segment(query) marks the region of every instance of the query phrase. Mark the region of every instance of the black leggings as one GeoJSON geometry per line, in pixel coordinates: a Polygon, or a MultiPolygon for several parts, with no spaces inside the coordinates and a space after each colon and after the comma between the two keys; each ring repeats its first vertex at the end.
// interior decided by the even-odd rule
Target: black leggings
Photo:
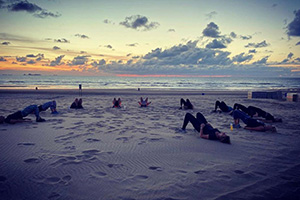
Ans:
{"type": "Polygon", "coordinates": [[[202,123],[207,124],[207,120],[205,118],[202,114],[198,112],[196,116],[196,118],[191,114],[190,113],[186,113],[184,120],[184,122],[182,128],[183,129],[185,129],[189,122],[190,122],[197,131],[200,132],[200,126],[202,123]]]}
{"type": "Polygon", "coordinates": [[[249,113],[249,109],[243,105],[237,103],[235,104],[234,105],[234,110],[240,110],[248,114],[249,116],[250,114],[249,113]]]}
{"type": "Polygon", "coordinates": [[[274,121],[275,120],[273,116],[269,113],[268,113],[261,109],[253,106],[249,106],[248,108],[249,112],[249,114],[252,118],[254,114],[255,115],[256,112],[260,118],[261,117],[262,117],[266,119],[266,120],[270,120],[274,121]]]}
{"type": "Polygon", "coordinates": [[[180,104],[181,108],[183,104],[184,106],[184,108],[187,109],[193,109],[193,106],[189,100],[188,98],[186,101],[182,98],[181,97],[180,104]]]}
{"type": "Polygon", "coordinates": [[[221,101],[223,102],[217,101],[216,100],[215,107],[215,112],[219,106],[220,110],[221,108],[221,111],[225,112],[229,112],[228,106],[224,103],[226,102],[221,101]]]}

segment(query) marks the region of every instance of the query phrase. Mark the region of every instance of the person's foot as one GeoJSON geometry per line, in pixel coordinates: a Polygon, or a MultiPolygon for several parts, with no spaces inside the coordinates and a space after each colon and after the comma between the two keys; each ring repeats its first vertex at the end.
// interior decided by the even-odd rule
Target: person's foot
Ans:
{"type": "Polygon", "coordinates": [[[46,120],[42,118],[38,118],[40,119],[36,119],[36,122],[45,122],[46,120]]]}
{"type": "Polygon", "coordinates": [[[241,128],[240,124],[233,124],[233,128],[241,128]]]}
{"type": "Polygon", "coordinates": [[[186,133],[186,130],[181,128],[176,128],[176,132],[181,133],[186,133]]]}
{"type": "Polygon", "coordinates": [[[51,114],[60,114],[56,111],[52,111],[54,112],[51,112],[51,114]]]}

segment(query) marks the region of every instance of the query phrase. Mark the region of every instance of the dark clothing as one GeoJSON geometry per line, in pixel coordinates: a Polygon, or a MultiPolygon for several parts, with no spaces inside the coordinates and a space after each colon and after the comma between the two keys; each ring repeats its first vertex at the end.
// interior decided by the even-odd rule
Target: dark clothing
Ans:
{"type": "Polygon", "coordinates": [[[236,103],[235,105],[234,103],[234,108],[232,109],[236,110],[240,110],[248,114],[249,114],[249,109],[243,105],[241,104],[236,103]]]}
{"type": "Polygon", "coordinates": [[[248,108],[249,112],[249,114],[252,118],[257,112],[258,116],[258,117],[262,117],[266,119],[267,120],[275,121],[275,118],[269,113],[268,113],[261,109],[253,106],[249,106],[248,108]]]}
{"type": "Polygon", "coordinates": [[[203,129],[203,134],[208,135],[210,140],[218,140],[217,136],[216,136],[215,132],[220,132],[219,130],[214,128],[210,125],[208,123],[204,116],[200,113],[197,113],[196,118],[191,114],[190,113],[186,113],[183,124],[182,129],[185,129],[189,122],[190,122],[197,131],[200,132],[200,126],[203,122],[205,125],[205,126],[203,129]]]}
{"type": "Polygon", "coordinates": [[[20,111],[18,111],[14,113],[7,116],[4,121],[7,123],[11,123],[11,121],[9,120],[13,119],[17,120],[18,119],[23,119],[22,112],[20,111]]]}
{"type": "Polygon", "coordinates": [[[223,102],[217,101],[216,100],[215,107],[215,112],[219,106],[219,108],[220,108],[222,112],[228,112],[232,111],[232,107],[227,106],[225,102],[221,101],[223,102]]]}
{"type": "Polygon", "coordinates": [[[186,102],[182,97],[180,101],[180,104],[181,108],[183,104],[185,110],[186,109],[193,109],[193,106],[189,100],[190,99],[186,99],[186,102]]]}
{"type": "Polygon", "coordinates": [[[264,123],[256,119],[251,118],[251,117],[244,112],[243,112],[239,110],[234,110],[233,113],[233,117],[236,121],[236,119],[240,119],[247,125],[245,126],[251,127],[255,127],[262,126],[266,125],[264,123]]]}
{"type": "Polygon", "coordinates": [[[70,107],[72,109],[81,109],[84,107],[80,104],[76,104],[75,102],[73,102],[70,107]]]}

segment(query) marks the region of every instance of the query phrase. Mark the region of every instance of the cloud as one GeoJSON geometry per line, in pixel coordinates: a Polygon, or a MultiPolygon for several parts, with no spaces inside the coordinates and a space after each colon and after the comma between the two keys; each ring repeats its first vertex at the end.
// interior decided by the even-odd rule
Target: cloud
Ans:
{"type": "Polygon", "coordinates": [[[240,62],[250,61],[253,57],[253,55],[248,54],[248,55],[244,53],[240,53],[242,54],[237,55],[232,58],[232,61],[235,62],[242,63],[240,62]]]}
{"type": "Polygon", "coordinates": [[[217,15],[217,12],[215,11],[213,11],[207,14],[205,14],[207,20],[210,20],[217,15]]]}
{"type": "Polygon", "coordinates": [[[175,29],[170,29],[166,32],[176,32],[175,29]]]}
{"type": "Polygon", "coordinates": [[[135,47],[139,44],[137,43],[134,43],[130,44],[126,44],[126,46],[135,47]]]}
{"type": "Polygon", "coordinates": [[[92,66],[100,68],[104,65],[106,65],[106,61],[103,59],[101,59],[98,63],[95,61],[92,63],[91,64],[92,66]]]}
{"type": "Polygon", "coordinates": [[[300,40],[297,44],[296,42],[296,46],[299,45],[300,45],[300,40]]]}
{"type": "Polygon", "coordinates": [[[0,57],[0,62],[7,61],[4,57],[0,57]]]}
{"type": "Polygon", "coordinates": [[[243,40],[248,40],[252,39],[252,36],[250,35],[246,36],[242,36],[241,34],[240,38],[243,40]]]}
{"type": "Polygon", "coordinates": [[[287,57],[289,59],[291,59],[292,58],[294,54],[291,52],[290,52],[287,57]]]}
{"type": "Polygon", "coordinates": [[[217,26],[214,22],[210,22],[212,23],[209,23],[205,29],[202,31],[204,32],[202,32],[204,36],[209,37],[215,38],[220,37],[220,34],[218,24],[217,26]]]}
{"type": "Polygon", "coordinates": [[[7,8],[9,10],[7,11],[16,12],[25,12],[33,14],[33,16],[40,18],[45,18],[49,16],[52,17],[58,17],[62,15],[58,13],[55,14],[44,9],[37,5],[33,3],[31,3],[26,0],[24,1],[13,0],[11,1],[5,1],[7,2],[1,1],[0,5],[2,9],[3,8],[7,8]]]}
{"type": "Polygon", "coordinates": [[[71,41],[66,40],[68,39],[63,38],[61,39],[56,39],[53,41],[60,43],[69,43],[71,41]]]}
{"type": "Polygon", "coordinates": [[[88,59],[88,57],[91,57],[89,56],[76,56],[78,57],[74,57],[72,61],[70,61],[72,62],[68,64],[72,66],[77,65],[85,65],[87,63],[88,59]]]}
{"type": "Polygon", "coordinates": [[[79,34],[75,34],[75,36],[83,39],[88,39],[90,38],[86,35],[79,34]]]}
{"type": "Polygon", "coordinates": [[[255,65],[266,64],[269,57],[270,56],[267,56],[253,63],[253,65],[255,65]]]}
{"type": "Polygon", "coordinates": [[[290,36],[300,36],[300,9],[295,11],[294,10],[295,17],[293,21],[289,23],[287,27],[286,26],[287,30],[287,35],[290,36]]]}
{"type": "Polygon", "coordinates": [[[59,57],[55,58],[56,59],[50,62],[50,66],[57,66],[63,64],[61,61],[62,59],[65,55],[60,55],[59,57]]]}
{"type": "Polygon", "coordinates": [[[246,45],[244,46],[247,48],[260,48],[269,46],[271,44],[268,44],[265,40],[259,43],[249,43],[246,45]]]}
{"type": "Polygon", "coordinates": [[[105,45],[104,47],[111,49],[114,48],[110,45],[105,45]]]}
{"type": "Polygon", "coordinates": [[[111,20],[105,19],[103,22],[106,24],[114,24],[111,20]]]}
{"type": "Polygon", "coordinates": [[[26,62],[26,59],[28,58],[24,57],[16,57],[16,60],[19,62],[26,62]]]}
{"type": "Polygon", "coordinates": [[[25,56],[28,57],[33,58],[40,57],[44,57],[44,54],[39,54],[35,55],[33,54],[29,54],[25,56]]]}
{"type": "Polygon", "coordinates": [[[256,49],[252,49],[254,50],[249,50],[248,53],[257,53],[256,49]]]}
{"type": "Polygon", "coordinates": [[[1,45],[9,45],[11,43],[9,42],[2,42],[1,45]]]}
{"type": "Polygon", "coordinates": [[[37,63],[33,60],[29,60],[28,62],[27,60],[27,64],[33,64],[37,63]]]}
{"type": "Polygon", "coordinates": [[[230,37],[235,38],[237,37],[237,34],[233,32],[231,32],[230,35],[230,37]]]}
{"type": "Polygon", "coordinates": [[[206,45],[206,48],[213,49],[219,49],[226,48],[225,44],[220,40],[218,40],[214,39],[214,40],[206,45]]]}
{"type": "Polygon", "coordinates": [[[124,21],[119,23],[121,25],[125,26],[127,28],[131,28],[131,29],[147,31],[157,28],[160,24],[157,22],[149,22],[148,18],[144,16],[138,15],[132,15],[134,16],[126,17],[124,21]]]}
{"type": "Polygon", "coordinates": [[[57,46],[53,46],[53,50],[57,50],[61,49],[61,48],[57,46]]]}

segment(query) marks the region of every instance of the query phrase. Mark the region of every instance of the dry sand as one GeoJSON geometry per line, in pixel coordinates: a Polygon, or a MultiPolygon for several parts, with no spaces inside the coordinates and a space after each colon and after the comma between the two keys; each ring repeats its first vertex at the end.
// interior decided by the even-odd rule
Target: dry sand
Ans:
{"type": "Polygon", "coordinates": [[[79,93],[68,90],[29,91],[22,90],[0,90],[0,114],[5,116],[32,104],[41,104],[54,99],[57,103],[58,115],[51,115],[49,110],[40,113],[47,121],[43,123],[36,123],[33,115],[27,116],[33,121],[14,125],[0,124],[0,200],[13,199],[86,199],[90,200],[103,199],[118,199],[122,200],[143,199],[248,199],[300,199],[300,103],[261,99],[247,99],[247,92],[210,92],[188,91],[184,92],[113,90],[103,90],[83,91],[83,110],[73,110],[68,108],[79,93]],[[222,100],[231,106],[235,103],[260,107],[274,115],[283,119],[283,123],[274,123],[279,133],[261,132],[254,132],[242,129],[230,130],[229,124],[233,121],[230,115],[223,113],[211,113],[216,100],[222,100]],[[185,134],[176,131],[182,124],[186,111],[195,114],[201,111],[213,126],[228,133],[231,138],[231,145],[199,138],[198,133],[194,131],[192,125],[188,125],[185,134]],[[192,111],[178,110],[181,97],[190,99],[196,108],[192,111]],[[148,97],[152,104],[146,108],[139,108],[138,101],[141,96],[148,97]],[[123,101],[121,109],[110,108],[113,97],[121,97],[123,101]]]}

